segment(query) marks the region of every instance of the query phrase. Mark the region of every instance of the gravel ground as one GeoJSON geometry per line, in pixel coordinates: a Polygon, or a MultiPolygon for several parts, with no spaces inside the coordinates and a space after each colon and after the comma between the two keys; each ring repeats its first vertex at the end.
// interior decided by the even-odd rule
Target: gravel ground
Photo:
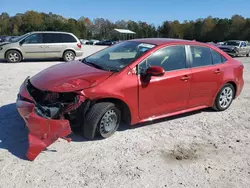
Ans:
{"type": "MultiPolygon", "coordinates": [[[[108,139],[92,141],[87,141],[79,136],[72,136],[73,141],[69,143],[63,140],[59,140],[38,156],[36,160],[32,162],[26,160],[24,156],[27,146],[27,131],[24,127],[24,123],[19,116],[15,107],[15,99],[20,85],[28,75],[33,75],[45,68],[61,62],[49,61],[43,62],[39,61],[14,64],[1,63],[0,76],[0,188],[11,187],[94,187],[106,188],[129,187],[148,187],[152,188],[165,187],[178,188],[183,187],[250,188],[250,182],[250,114],[250,58],[238,58],[245,66],[245,86],[240,97],[235,100],[230,108],[224,112],[214,112],[210,110],[204,110],[179,116],[118,131],[115,135],[108,139]]],[[[85,56],[96,51],[96,47],[84,47],[85,56]]]]}

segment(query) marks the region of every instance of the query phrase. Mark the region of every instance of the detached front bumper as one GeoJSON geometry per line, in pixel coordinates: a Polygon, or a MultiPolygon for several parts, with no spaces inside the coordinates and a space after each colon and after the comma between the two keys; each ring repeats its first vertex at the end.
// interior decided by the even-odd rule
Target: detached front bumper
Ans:
{"type": "Polygon", "coordinates": [[[17,99],[16,104],[19,113],[24,120],[26,124],[26,125],[30,132],[28,136],[29,146],[28,150],[26,154],[27,158],[32,161],[47,147],[53,143],[59,138],[64,138],[70,134],[71,134],[71,130],[70,125],[68,120],[56,120],[43,118],[39,116],[34,112],[34,108],[35,106],[34,104],[17,99]]]}
{"type": "Polygon", "coordinates": [[[47,147],[53,143],[59,138],[63,138],[70,142],[70,139],[65,137],[72,133],[71,130],[69,121],[65,119],[53,119],[42,117],[36,113],[36,106],[26,89],[25,85],[26,81],[22,84],[19,92],[18,97],[16,101],[16,106],[18,111],[20,115],[24,120],[28,129],[30,131],[28,136],[29,146],[28,150],[26,154],[27,158],[32,161],[47,147]]]}

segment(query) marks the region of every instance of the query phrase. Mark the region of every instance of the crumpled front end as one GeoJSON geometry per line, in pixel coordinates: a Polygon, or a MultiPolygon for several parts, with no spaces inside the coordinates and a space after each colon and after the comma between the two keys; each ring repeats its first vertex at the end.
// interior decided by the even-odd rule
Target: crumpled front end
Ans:
{"type": "Polygon", "coordinates": [[[59,138],[63,138],[70,142],[70,139],[65,137],[72,133],[71,128],[70,121],[66,118],[68,114],[81,106],[85,100],[85,97],[77,93],[69,92],[71,93],[58,93],[47,91],[43,91],[36,88],[30,83],[29,78],[27,78],[21,87],[18,96],[16,103],[17,108],[20,114],[24,120],[29,131],[28,139],[29,143],[29,147],[26,155],[29,160],[33,160],[47,147],[53,143],[59,138]]]}

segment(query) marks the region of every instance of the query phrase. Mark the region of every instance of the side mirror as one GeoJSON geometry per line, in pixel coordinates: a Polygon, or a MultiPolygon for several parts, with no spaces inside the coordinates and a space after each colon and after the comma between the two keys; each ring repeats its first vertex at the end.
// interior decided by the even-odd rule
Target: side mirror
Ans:
{"type": "Polygon", "coordinates": [[[22,46],[24,42],[24,40],[23,40],[19,42],[19,45],[22,46]]]}
{"type": "Polygon", "coordinates": [[[165,72],[165,71],[162,67],[158,66],[153,66],[149,67],[146,71],[146,75],[149,76],[163,76],[165,72]]]}

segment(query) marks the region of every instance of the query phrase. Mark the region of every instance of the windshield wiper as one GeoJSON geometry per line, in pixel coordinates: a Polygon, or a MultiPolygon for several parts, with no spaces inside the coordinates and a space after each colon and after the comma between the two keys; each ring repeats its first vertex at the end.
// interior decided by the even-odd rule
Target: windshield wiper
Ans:
{"type": "Polygon", "coordinates": [[[108,67],[104,67],[96,64],[92,62],[87,61],[85,58],[81,61],[83,62],[90,66],[95,67],[95,68],[107,71],[115,72],[119,72],[121,70],[117,68],[118,69],[112,69],[108,67]]]}
{"type": "Polygon", "coordinates": [[[105,70],[103,67],[94,63],[86,61],[85,57],[82,61],[82,62],[86,63],[86,64],[96,68],[98,69],[105,70]]]}

